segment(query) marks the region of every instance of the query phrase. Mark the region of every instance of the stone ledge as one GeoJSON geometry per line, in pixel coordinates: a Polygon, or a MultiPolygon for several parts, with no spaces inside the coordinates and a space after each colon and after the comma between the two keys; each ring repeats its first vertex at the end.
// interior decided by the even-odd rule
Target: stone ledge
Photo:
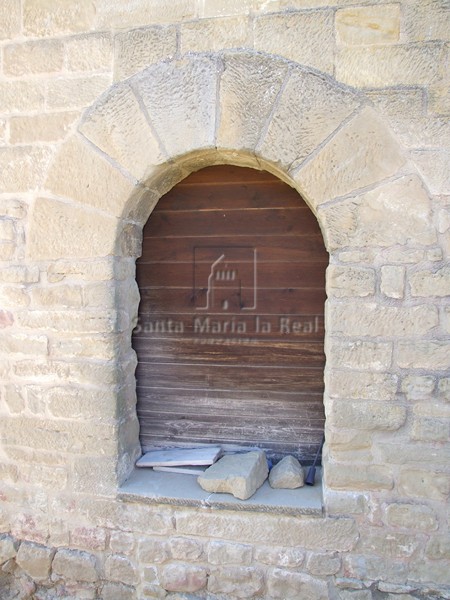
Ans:
{"type": "Polygon", "coordinates": [[[204,507],[225,510],[247,511],[291,515],[323,516],[322,485],[322,471],[318,468],[316,474],[316,484],[292,490],[282,489],[272,489],[267,480],[263,485],[250,499],[243,501],[233,497],[229,494],[205,492],[197,483],[196,477],[191,475],[152,471],[151,469],[135,469],[127,481],[119,488],[118,499],[123,501],[138,502],[149,504],[168,504],[178,506],[204,507]]]}

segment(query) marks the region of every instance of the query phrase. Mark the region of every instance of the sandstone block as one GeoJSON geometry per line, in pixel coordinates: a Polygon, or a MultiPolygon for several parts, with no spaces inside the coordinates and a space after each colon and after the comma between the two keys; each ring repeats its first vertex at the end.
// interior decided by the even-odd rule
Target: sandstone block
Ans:
{"type": "Polygon", "coordinates": [[[300,598],[308,598],[308,600],[326,600],[328,597],[327,587],[325,582],[314,578],[302,573],[297,573],[289,571],[285,571],[280,569],[275,569],[269,574],[267,584],[269,593],[272,598],[287,600],[291,599],[296,600],[300,598]]]}
{"type": "Polygon", "coordinates": [[[394,484],[391,470],[383,466],[374,465],[344,464],[334,464],[329,467],[326,476],[326,482],[329,487],[336,490],[359,490],[363,491],[376,490],[391,490],[394,484]]]}
{"type": "Polygon", "coordinates": [[[0,564],[4,563],[10,559],[15,557],[17,553],[17,546],[12,537],[6,534],[2,534],[0,537],[0,564]]]}
{"type": "MultiPolygon", "coordinates": [[[[353,192],[358,189],[375,183],[395,174],[406,161],[398,144],[378,114],[372,108],[365,108],[333,136],[323,148],[317,153],[313,159],[294,173],[293,177],[314,207],[328,200],[353,192]],[[324,177],[319,174],[327,172],[330,177],[324,177]]],[[[377,191],[368,193],[377,194],[377,191]]],[[[383,224],[385,218],[383,214],[383,224]]]]}
{"type": "Polygon", "coordinates": [[[19,147],[10,147],[0,148],[0,188],[4,192],[26,192],[41,185],[45,177],[52,155],[52,150],[47,147],[21,146],[19,147]]]}
{"type": "Polygon", "coordinates": [[[0,261],[8,261],[13,260],[16,250],[17,247],[15,242],[1,242],[0,245],[0,261]]]}
{"type": "Polygon", "coordinates": [[[392,343],[386,342],[375,342],[359,340],[353,341],[345,341],[340,339],[332,338],[329,342],[330,346],[327,352],[327,364],[332,367],[363,370],[385,371],[391,366],[393,349],[392,343]]]}
{"type": "Polygon", "coordinates": [[[13,266],[9,266],[3,268],[0,272],[0,281],[10,283],[17,283],[21,284],[32,283],[38,283],[40,276],[39,267],[13,266]]]}
{"type": "Polygon", "coordinates": [[[407,559],[416,556],[421,545],[421,541],[416,534],[410,534],[387,531],[378,531],[377,527],[375,530],[369,530],[364,532],[355,550],[357,552],[364,555],[375,555],[390,559],[407,559]]]}
{"type": "Polygon", "coordinates": [[[24,30],[26,34],[39,37],[71,33],[75,33],[81,31],[89,30],[96,12],[93,4],[89,2],[79,2],[75,0],[62,0],[61,2],[55,3],[50,0],[24,0],[23,12],[24,30]]]}
{"type": "Polygon", "coordinates": [[[208,580],[208,591],[214,594],[222,594],[238,598],[251,598],[259,594],[262,590],[264,583],[263,573],[253,567],[224,567],[212,570],[208,580]]]}
{"type": "Polygon", "coordinates": [[[272,468],[269,474],[269,483],[272,488],[293,489],[301,487],[304,485],[304,474],[302,466],[295,457],[289,455],[286,456],[272,468]]]}
{"type": "Polygon", "coordinates": [[[140,26],[179,22],[185,20],[191,20],[197,16],[197,3],[193,0],[172,0],[169,5],[163,0],[153,0],[151,4],[144,0],[136,0],[131,3],[111,3],[110,0],[97,0],[95,4],[96,12],[96,26],[100,28],[117,29],[123,29],[140,26]]]}
{"type": "Polygon", "coordinates": [[[411,435],[411,439],[420,441],[443,442],[447,442],[450,438],[450,420],[441,418],[429,417],[415,417],[413,420],[411,435]]]}
{"type": "MultiPolygon", "coordinates": [[[[391,400],[394,398],[397,391],[397,376],[387,373],[381,373],[359,372],[357,376],[351,371],[347,371],[329,370],[326,375],[326,379],[328,384],[328,394],[333,398],[374,400],[378,401],[391,400]]],[[[397,415],[396,422],[404,412],[398,410],[394,406],[394,412],[391,416],[397,415]]]]}
{"type": "MultiPolygon", "coordinates": [[[[142,112],[137,99],[128,85],[123,84],[114,88],[103,100],[96,104],[94,109],[85,118],[79,129],[81,133],[112,158],[127,169],[137,180],[146,179],[156,165],[159,165],[165,161],[163,154],[146,118],[142,112]]],[[[123,202],[127,199],[124,195],[123,202]]]]}
{"type": "MultiPolygon", "coordinates": [[[[374,303],[366,303],[358,305],[358,311],[355,311],[354,305],[350,303],[346,304],[330,304],[328,316],[329,320],[328,328],[335,334],[346,336],[372,336],[395,337],[409,337],[413,335],[422,335],[432,330],[438,323],[438,315],[435,306],[419,305],[408,308],[381,306],[374,303]]],[[[404,346],[407,347],[411,348],[411,343],[404,346]]]]}
{"type": "Polygon", "coordinates": [[[101,592],[101,596],[102,600],[137,600],[137,595],[135,589],[126,585],[120,583],[116,583],[106,582],[102,587],[101,592]]]}
{"type": "Polygon", "coordinates": [[[95,556],[86,552],[61,548],[57,550],[53,559],[52,566],[53,572],[61,576],[70,581],[90,582],[94,582],[98,580],[97,562],[95,556]]]}
{"type": "Polygon", "coordinates": [[[99,34],[87,34],[69,39],[65,42],[65,47],[67,59],[67,68],[73,71],[110,71],[112,67],[113,51],[112,39],[110,33],[101,33],[99,34]]]}
{"type": "Polygon", "coordinates": [[[386,265],[381,267],[381,282],[380,287],[381,291],[385,296],[398,299],[403,298],[404,294],[404,288],[405,268],[401,266],[386,265]]]}
{"type": "Polygon", "coordinates": [[[214,134],[216,115],[217,65],[215,61],[200,57],[195,59],[187,59],[166,63],[159,63],[146,70],[133,81],[133,87],[141,97],[157,134],[164,140],[167,152],[170,157],[182,155],[190,151],[215,147],[214,134]]]}
{"type": "Polygon", "coordinates": [[[433,560],[450,560],[450,537],[443,535],[436,535],[432,536],[426,548],[426,556],[433,560]]]}
{"type": "Polygon", "coordinates": [[[337,515],[344,514],[351,515],[364,514],[368,512],[368,501],[367,496],[362,493],[342,491],[326,490],[325,493],[325,502],[328,508],[329,515],[337,515]]]}
{"type": "Polygon", "coordinates": [[[173,592],[195,592],[204,589],[207,583],[207,571],[204,567],[192,565],[178,564],[171,564],[164,567],[162,571],[161,578],[162,585],[165,590],[173,592]]]}
{"type": "Polygon", "coordinates": [[[3,397],[7,407],[11,413],[19,413],[23,411],[25,407],[25,392],[18,386],[13,385],[5,386],[3,397]]]}
{"type": "Polygon", "coordinates": [[[399,42],[400,33],[400,6],[396,4],[389,5],[346,8],[337,11],[335,20],[338,43],[348,46],[367,45],[382,45],[399,42]]]}
{"type": "Polygon", "coordinates": [[[417,400],[427,398],[432,394],[436,383],[435,377],[428,375],[408,375],[403,379],[401,387],[402,391],[409,400],[417,400]]]}
{"type": "Polygon", "coordinates": [[[46,90],[45,84],[39,81],[10,80],[12,81],[4,81],[0,82],[0,95],[2,98],[2,111],[10,113],[14,113],[32,110],[44,110],[46,90]]]}
{"type": "Polygon", "coordinates": [[[328,296],[340,297],[366,297],[374,294],[375,290],[375,271],[372,269],[350,266],[329,265],[327,269],[327,288],[328,296]]]}
{"type": "Polygon", "coordinates": [[[120,582],[129,585],[133,585],[138,583],[139,577],[136,567],[129,559],[124,556],[118,555],[111,555],[106,558],[105,565],[105,570],[106,578],[112,581],[120,582]]]}
{"type": "Polygon", "coordinates": [[[390,45],[340,48],[336,58],[336,78],[346,84],[360,88],[379,88],[402,85],[427,85],[438,80],[439,76],[439,66],[443,58],[443,50],[440,44],[430,44],[416,45],[390,45]]]}
{"type": "Polygon", "coordinates": [[[403,15],[403,26],[406,39],[411,42],[420,42],[430,40],[448,40],[449,36],[449,31],[450,19],[448,11],[448,7],[445,0],[422,0],[418,2],[407,3],[402,7],[403,15]]]}
{"type": "Polygon", "coordinates": [[[247,14],[253,9],[255,9],[254,3],[250,0],[213,0],[215,1],[206,3],[200,7],[200,17],[221,17],[230,15],[247,14]]]}
{"type": "Polygon", "coordinates": [[[257,17],[254,26],[254,49],[271,54],[280,55],[298,63],[314,67],[325,72],[332,73],[334,61],[333,51],[334,47],[334,32],[333,13],[330,9],[320,11],[301,11],[276,15],[277,14],[257,17]],[[294,34],[286,36],[286,31],[301,32],[302,43],[298,43],[298,37],[294,34]],[[280,46],[280,39],[284,40],[280,46]]]}
{"type": "Polygon", "coordinates": [[[48,287],[34,287],[31,291],[31,298],[33,305],[37,308],[71,308],[75,309],[83,307],[82,287],[75,285],[63,285],[65,284],[48,287]]]}
{"type": "Polygon", "coordinates": [[[444,370],[449,368],[450,364],[450,344],[445,341],[418,341],[413,344],[403,342],[399,342],[397,358],[398,365],[403,368],[419,368],[432,370],[444,370]]]}
{"type": "Polygon", "coordinates": [[[21,0],[5,0],[2,4],[2,9],[0,21],[0,39],[10,39],[16,37],[20,33],[21,27],[21,0]]]}
{"type": "Polygon", "coordinates": [[[133,30],[117,34],[115,38],[115,80],[122,80],[136,73],[160,60],[167,59],[171,59],[175,56],[177,44],[176,37],[176,29],[173,27],[164,27],[159,26],[133,30]]]}
{"type": "Polygon", "coordinates": [[[386,521],[388,525],[419,531],[431,531],[437,529],[438,524],[435,512],[426,505],[421,505],[402,503],[395,503],[387,506],[386,511],[386,521]]]}
{"type": "Polygon", "coordinates": [[[340,570],[341,564],[341,558],[335,553],[330,554],[326,553],[324,554],[312,554],[308,559],[306,567],[311,574],[321,576],[334,575],[340,570]]]}
{"type": "Polygon", "coordinates": [[[256,55],[235,56],[231,54],[224,57],[224,69],[220,82],[220,107],[219,116],[220,120],[217,136],[217,146],[223,148],[253,150],[257,142],[287,72],[287,66],[280,61],[276,64],[268,63],[266,59],[256,55]],[[253,118],[248,118],[251,113],[253,118]]]}
{"type": "Polygon", "coordinates": [[[17,564],[31,577],[36,580],[45,580],[49,575],[55,550],[44,546],[28,542],[22,542],[19,548],[16,559],[17,564]]]}
{"type": "MultiPolygon", "coordinates": [[[[90,527],[77,527],[70,531],[70,546],[84,550],[95,551],[104,550],[106,546],[106,533],[104,529],[97,527],[94,528],[90,527]]],[[[101,439],[99,435],[99,441],[101,439]]]]}
{"type": "Polygon", "coordinates": [[[383,402],[350,402],[340,400],[333,402],[330,414],[331,424],[337,427],[347,427],[350,423],[352,428],[358,429],[394,431],[398,429],[405,423],[407,412],[404,406],[390,404],[383,402]]]}
{"type": "Polygon", "coordinates": [[[62,42],[58,40],[47,40],[43,41],[30,42],[11,44],[4,47],[3,64],[4,72],[8,75],[17,76],[38,73],[49,73],[61,71],[63,66],[64,56],[64,50],[62,42]]]}
{"type": "Polygon", "coordinates": [[[157,563],[164,563],[170,558],[170,552],[169,545],[164,541],[156,539],[145,539],[140,542],[138,551],[140,560],[144,563],[150,564],[157,563]]]}
{"type": "Polygon", "coordinates": [[[169,539],[170,553],[174,559],[183,560],[196,560],[200,558],[203,552],[203,548],[201,543],[194,539],[179,537],[169,539]]]}
{"type": "Polygon", "coordinates": [[[445,473],[428,470],[408,469],[401,472],[399,479],[399,487],[400,493],[410,497],[415,497],[426,498],[443,501],[447,498],[450,493],[450,476],[445,473]]]}
{"type": "Polygon", "coordinates": [[[301,566],[304,561],[305,555],[304,551],[300,548],[268,547],[257,547],[255,550],[255,561],[268,565],[271,565],[279,567],[294,568],[301,566]]]}
{"type": "Polygon", "coordinates": [[[90,75],[92,76],[51,79],[47,85],[47,96],[46,103],[49,110],[60,109],[69,110],[87,107],[109,88],[112,78],[108,75],[90,75]]]}
{"type": "Polygon", "coordinates": [[[13,220],[9,219],[0,219],[0,241],[14,241],[16,238],[16,229],[13,220]]]}
{"type": "Polygon", "coordinates": [[[402,464],[416,466],[421,462],[428,468],[439,465],[445,466],[450,460],[450,447],[442,445],[436,446],[428,444],[420,444],[416,442],[411,444],[398,444],[386,442],[377,448],[377,453],[382,461],[388,464],[402,464]]]}
{"type": "Polygon", "coordinates": [[[210,467],[201,475],[196,479],[203,489],[210,492],[229,493],[242,500],[249,499],[264,482],[268,474],[268,470],[266,457],[263,452],[251,452],[243,454],[226,455],[210,467]]]}
{"type": "Polygon", "coordinates": [[[44,335],[30,335],[18,333],[8,335],[8,337],[0,337],[0,353],[9,354],[34,354],[44,356],[48,353],[48,338],[44,335]]]}
{"type": "Polygon", "coordinates": [[[431,193],[435,195],[446,194],[450,194],[450,175],[448,171],[448,166],[449,158],[448,151],[444,150],[427,150],[417,150],[411,152],[412,158],[425,182],[429,188],[431,193]]]}
{"type": "Polygon", "coordinates": [[[215,565],[235,564],[240,565],[250,565],[252,560],[252,546],[241,544],[235,544],[227,542],[217,541],[211,541],[208,546],[208,562],[215,565]]]}
{"type": "Polygon", "coordinates": [[[428,270],[417,271],[411,274],[409,280],[412,295],[418,297],[426,297],[435,296],[444,297],[449,295],[450,285],[450,267],[443,267],[435,272],[428,270]]]}
{"type": "Polygon", "coordinates": [[[57,113],[43,114],[31,116],[21,116],[13,117],[10,121],[10,138],[12,144],[16,144],[40,142],[48,142],[57,141],[64,138],[69,131],[72,125],[78,117],[77,112],[59,112],[57,113]]]}
{"type": "Polygon", "coordinates": [[[180,28],[180,33],[181,53],[192,52],[206,52],[216,51],[225,48],[241,48],[250,46],[251,28],[247,16],[232,16],[220,19],[204,19],[182,24],[180,28]]]}

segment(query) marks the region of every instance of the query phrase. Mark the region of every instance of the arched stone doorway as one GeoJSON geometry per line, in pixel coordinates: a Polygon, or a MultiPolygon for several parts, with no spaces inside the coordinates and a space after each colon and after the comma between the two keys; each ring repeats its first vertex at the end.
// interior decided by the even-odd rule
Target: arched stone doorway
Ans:
{"type": "Polygon", "coordinates": [[[326,337],[327,362],[324,400],[327,417],[327,446],[324,466],[327,486],[332,489],[388,489],[392,482],[375,452],[372,464],[352,462],[350,476],[347,456],[333,453],[334,448],[342,444],[350,449],[361,428],[391,431],[401,426],[405,418],[404,407],[390,404],[397,387],[389,337],[401,322],[401,332],[417,330],[411,325],[421,318],[422,328],[433,327],[435,314],[419,306],[407,307],[400,313],[393,311],[389,298],[378,295],[382,266],[389,266],[388,251],[411,245],[426,246],[436,241],[429,219],[428,197],[416,173],[385,124],[364,99],[325,76],[276,57],[255,53],[234,52],[189,56],[156,64],[110,89],[86,114],[74,135],[62,146],[51,167],[40,198],[35,202],[28,240],[28,256],[50,270],[59,261],[110,260],[112,276],[108,282],[97,275],[105,309],[92,311],[92,331],[102,332],[115,348],[115,360],[96,365],[101,378],[112,372],[117,424],[108,452],[102,451],[94,468],[104,481],[103,491],[112,493],[129,472],[139,451],[135,405],[135,357],[131,347],[131,331],[135,324],[138,301],[133,264],[140,251],[140,231],[160,196],[191,172],[213,164],[232,164],[268,170],[299,191],[318,219],[331,260],[327,284],[328,298],[326,337]],[[367,257],[382,253],[380,260],[371,263],[367,257]]]}

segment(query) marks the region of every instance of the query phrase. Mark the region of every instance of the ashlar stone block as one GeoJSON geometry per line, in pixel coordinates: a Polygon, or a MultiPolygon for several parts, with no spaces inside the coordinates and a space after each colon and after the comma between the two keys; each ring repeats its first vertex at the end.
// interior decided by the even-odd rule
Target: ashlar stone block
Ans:
{"type": "Polygon", "coordinates": [[[220,81],[220,98],[219,125],[217,135],[217,147],[222,148],[250,150],[254,149],[287,73],[287,64],[281,61],[268,62],[266,58],[256,55],[249,54],[243,55],[224,55],[224,69],[220,81]]]}
{"type": "Polygon", "coordinates": [[[348,402],[339,400],[334,402],[329,417],[331,424],[337,427],[347,427],[350,423],[352,428],[368,430],[382,430],[393,431],[398,429],[406,422],[406,409],[404,406],[396,405],[380,402],[348,402]]]}
{"type": "Polygon", "coordinates": [[[297,573],[280,569],[275,569],[269,574],[267,583],[269,593],[272,598],[283,600],[297,600],[300,598],[308,598],[308,600],[326,600],[329,598],[326,582],[302,573],[297,573]]]}
{"type": "Polygon", "coordinates": [[[62,0],[56,3],[51,0],[24,0],[23,5],[23,14],[24,30],[26,34],[37,37],[71,33],[89,30],[92,24],[96,11],[94,3],[84,0],[62,0]]]}
{"type": "Polygon", "coordinates": [[[403,368],[417,368],[427,369],[432,371],[439,370],[447,370],[450,366],[450,343],[447,341],[417,341],[412,345],[403,341],[398,343],[397,360],[399,366],[403,368]]]}
{"type": "Polygon", "coordinates": [[[112,66],[113,52],[113,47],[111,34],[107,33],[102,33],[98,34],[94,33],[74,37],[66,41],[65,46],[67,61],[67,68],[73,71],[110,71],[112,66]]]}
{"type": "Polygon", "coordinates": [[[16,559],[17,564],[31,577],[36,580],[45,580],[49,575],[55,550],[44,546],[28,542],[22,542],[19,548],[16,559]]]}
{"type": "Polygon", "coordinates": [[[387,505],[385,518],[388,525],[408,529],[425,532],[437,529],[438,525],[436,514],[431,508],[425,505],[402,503],[395,503],[387,505]]]}
{"type": "Polygon", "coordinates": [[[327,290],[328,296],[340,297],[366,297],[374,294],[376,286],[375,273],[374,269],[352,266],[329,265],[326,272],[327,282],[327,290]]]}
{"type": "Polygon", "coordinates": [[[417,271],[411,274],[409,278],[409,282],[412,296],[419,297],[431,297],[435,296],[444,297],[450,295],[450,267],[442,267],[436,271],[426,270],[417,271]]]}
{"type": "Polygon", "coordinates": [[[233,564],[242,565],[250,565],[252,558],[252,546],[243,544],[237,544],[228,542],[216,541],[209,542],[208,551],[208,562],[215,565],[233,564]]]}
{"type": "Polygon", "coordinates": [[[434,500],[444,501],[450,493],[450,476],[446,473],[429,470],[411,469],[405,469],[400,474],[398,482],[400,493],[412,498],[419,497],[434,500]]]}
{"type": "Polygon", "coordinates": [[[21,0],[4,0],[1,6],[0,27],[0,39],[10,39],[19,35],[21,28],[21,0]]]}
{"type": "Polygon", "coordinates": [[[40,142],[50,142],[59,140],[64,138],[70,130],[71,127],[78,117],[78,113],[74,112],[58,112],[56,113],[42,114],[30,116],[19,116],[13,117],[10,121],[10,139],[12,144],[16,144],[40,142]]]}
{"type": "MultiPolygon", "coordinates": [[[[233,16],[218,19],[203,19],[189,22],[180,26],[180,37],[181,53],[192,52],[208,52],[215,51],[226,48],[236,48],[251,47],[251,27],[249,19],[243,15],[233,16]]],[[[230,3],[231,0],[226,0],[230,3]]]]}
{"type": "Polygon", "coordinates": [[[70,549],[60,548],[55,555],[52,564],[52,568],[55,573],[70,581],[90,582],[94,582],[98,580],[97,560],[94,555],[89,553],[70,549]]]}
{"type": "Polygon", "coordinates": [[[397,142],[383,121],[373,109],[365,108],[333,136],[304,167],[300,166],[292,175],[299,188],[314,207],[334,198],[352,193],[363,187],[371,185],[393,175],[405,164],[406,160],[397,142]],[[322,173],[328,173],[325,178],[322,173]]]}
{"type": "Polygon", "coordinates": [[[370,6],[346,8],[337,11],[335,21],[338,44],[349,46],[362,45],[382,45],[399,42],[400,33],[400,4],[384,4],[381,6],[370,6]]]}
{"type": "Polygon", "coordinates": [[[390,342],[380,342],[364,341],[359,339],[355,340],[343,340],[336,338],[331,338],[327,343],[327,365],[332,367],[364,370],[381,371],[385,371],[391,366],[393,349],[393,344],[390,342]]]}
{"type": "Polygon", "coordinates": [[[229,567],[217,568],[211,571],[208,581],[208,591],[214,594],[224,594],[222,595],[238,598],[251,598],[259,594],[263,590],[264,580],[262,572],[252,567],[229,567]]]}
{"type": "Polygon", "coordinates": [[[360,490],[366,492],[372,490],[391,490],[394,484],[392,472],[388,467],[376,465],[344,464],[336,464],[329,465],[326,474],[326,483],[330,488],[338,490],[360,490]]]}
{"type": "Polygon", "coordinates": [[[165,590],[173,592],[195,592],[204,589],[207,583],[207,572],[206,568],[200,566],[184,564],[170,564],[163,568],[161,576],[162,585],[165,590]]]}
{"type": "Polygon", "coordinates": [[[255,548],[255,560],[264,564],[288,568],[295,568],[300,566],[303,564],[305,557],[305,552],[299,547],[295,548],[275,547],[268,547],[264,546],[255,548]]]}
{"type": "Polygon", "coordinates": [[[18,43],[5,46],[3,52],[3,67],[5,74],[15,76],[39,73],[49,73],[61,71],[63,66],[64,56],[64,50],[63,43],[58,40],[46,40],[44,41],[18,43]]]}
{"type": "Polygon", "coordinates": [[[96,74],[96,75],[60,78],[53,78],[48,81],[47,86],[46,102],[47,106],[50,110],[57,110],[62,109],[67,110],[78,109],[87,107],[109,88],[111,84],[111,76],[106,74],[96,74]]]}
{"type": "Polygon", "coordinates": [[[4,193],[27,192],[40,186],[45,178],[48,166],[53,155],[53,151],[49,147],[29,146],[17,146],[0,148],[0,188],[4,193]]]}
{"type": "Polygon", "coordinates": [[[141,98],[159,138],[163,140],[165,149],[170,157],[182,156],[192,150],[213,148],[215,144],[214,137],[216,114],[217,73],[219,68],[215,59],[198,57],[170,62],[159,63],[147,69],[133,80],[132,87],[141,98]]]}
{"type": "Polygon", "coordinates": [[[84,119],[78,130],[99,148],[124,167],[138,180],[145,180],[154,170],[156,166],[164,162],[165,158],[160,148],[157,140],[133,92],[128,85],[122,84],[113,88],[90,112],[84,119]]]}

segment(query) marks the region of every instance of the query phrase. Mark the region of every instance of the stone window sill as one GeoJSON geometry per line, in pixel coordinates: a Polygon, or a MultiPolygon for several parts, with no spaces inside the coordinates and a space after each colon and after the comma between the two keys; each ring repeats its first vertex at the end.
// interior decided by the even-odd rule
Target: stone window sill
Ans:
{"type": "Polygon", "coordinates": [[[249,511],[280,514],[322,516],[323,514],[321,469],[317,468],[316,477],[316,482],[314,486],[305,486],[296,490],[272,489],[267,480],[263,485],[251,498],[245,501],[240,500],[228,494],[206,492],[198,484],[194,475],[159,472],[149,469],[141,468],[134,470],[129,478],[119,489],[118,496],[119,500],[155,504],[167,504],[179,506],[204,507],[226,510],[249,511]]]}

